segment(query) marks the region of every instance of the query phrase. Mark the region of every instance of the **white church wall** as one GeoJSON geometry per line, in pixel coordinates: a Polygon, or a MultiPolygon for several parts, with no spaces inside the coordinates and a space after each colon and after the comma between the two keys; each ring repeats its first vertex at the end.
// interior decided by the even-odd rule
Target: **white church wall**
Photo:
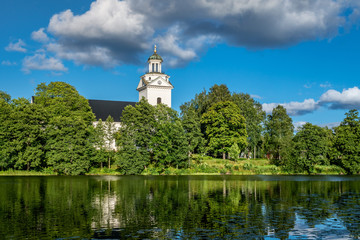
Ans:
{"type": "Polygon", "coordinates": [[[152,105],[157,105],[157,98],[160,97],[161,99],[161,103],[168,105],[170,108],[171,106],[171,89],[169,89],[158,87],[150,87],[146,90],[148,90],[147,95],[148,102],[152,105]]]}

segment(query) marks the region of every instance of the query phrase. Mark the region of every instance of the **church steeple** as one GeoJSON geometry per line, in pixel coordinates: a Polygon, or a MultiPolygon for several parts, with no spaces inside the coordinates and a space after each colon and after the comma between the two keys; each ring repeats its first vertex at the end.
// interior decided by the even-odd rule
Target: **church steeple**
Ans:
{"type": "Polygon", "coordinates": [[[148,60],[149,66],[149,72],[154,72],[161,73],[161,64],[163,61],[162,57],[161,56],[157,54],[157,48],[155,44],[154,49],[154,53],[150,56],[148,60]]]}
{"type": "Polygon", "coordinates": [[[149,71],[140,77],[140,80],[137,89],[139,93],[139,101],[144,97],[150,104],[155,105],[162,103],[167,105],[167,106],[171,107],[171,90],[174,88],[169,79],[170,76],[162,72],[161,64],[163,60],[157,52],[157,47],[155,44],[153,53],[148,59],[149,71]]]}

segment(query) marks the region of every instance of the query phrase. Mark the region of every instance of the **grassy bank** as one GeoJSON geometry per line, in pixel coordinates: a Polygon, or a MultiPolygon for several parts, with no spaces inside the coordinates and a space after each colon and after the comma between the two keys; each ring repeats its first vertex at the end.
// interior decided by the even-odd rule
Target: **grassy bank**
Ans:
{"type": "MultiPolygon", "coordinates": [[[[191,167],[183,169],[171,168],[162,169],[151,166],[147,167],[143,172],[142,175],[216,175],[221,174],[244,175],[283,175],[294,174],[291,172],[283,171],[281,168],[271,164],[269,160],[265,159],[240,159],[235,161],[219,159],[208,157],[200,157],[195,155],[191,162],[191,167]]],[[[56,175],[58,174],[50,169],[46,169],[43,171],[28,171],[14,170],[0,171],[0,176],[41,176],[56,175]]],[[[344,173],[345,172],[342,168],[335,166],[324,166],[316,165],[312,174],[335,175],[344,173]]],[[[106,168],[93,168],[85,175],[122,175],[114,167],[110,169],[106,168]]],[[[307,174],[306,172],[297,174],[307,174]]]]}

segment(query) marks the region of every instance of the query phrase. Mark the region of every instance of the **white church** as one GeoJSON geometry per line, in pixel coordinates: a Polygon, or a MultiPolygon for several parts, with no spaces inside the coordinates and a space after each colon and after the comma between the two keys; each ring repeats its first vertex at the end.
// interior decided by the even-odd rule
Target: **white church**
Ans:
{"type": "MultiPolygon", "coordinates": [[[[156,44],[154,48],[154,52],[148,59],[148,70],[145,74],[140,77],[140,80],[136,90],[139,92],[139,102],[143,97],[152,105],[156,105],[161,103],[171,107],[171,92],[174,87],[173,86],[170,81],[170,76],[165,74],[162,70],[162,64],[163,60],[161,56],[157,53],[156,44]]],[[[134,106],[136,102],[117,101],[97,100],[92,100],[88,99],[89,103],[92,110],[96,117],[96,121],[100,120],[105,121],[109,115],[113,117],[115,122],[120,123],[120,119],[123,111],[126,106],[130,105],[134,106]]]]}

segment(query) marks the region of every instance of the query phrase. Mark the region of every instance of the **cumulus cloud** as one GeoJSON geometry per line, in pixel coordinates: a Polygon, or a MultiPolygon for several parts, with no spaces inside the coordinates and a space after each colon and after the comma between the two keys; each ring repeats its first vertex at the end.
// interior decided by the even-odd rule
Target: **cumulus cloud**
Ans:
{"type": "MultiPolygon", "coordinates": [[[[137,64],[151,48],[154,43],[158,44],[159,53],[173,66],[183,65],[198,58],[201,53],[213,45],[219,42],[237,46],[255,49],[282,47],[304,41],[336,37],[339,28],[353,23],[356,19],[359,6],[350,1],[314,0],[293,1],[289,0],[233,0],[215,1],[193,0],[170,0],[166,1],[152,0],[97,0],[91,4],[90,9],[82,14],[76,15],[69,9],[52,16],[46,31],[52,35],[56,45],[48,46],[48,50],[53,52],[57,57],[74,61],[79,64],[92,65],[98,65],[106,67],[122,64],[137,64]],[[347,18],[345,13],[351,11],[347,18]]],[[[33,39],[44,42],[48,41],[48,36],[43,29],[33,32],[33,39]]]]}
{"type": "Polygon", "coordinates": [[[302,102],[295,102],[295,101],[287,103],[266,103],[262,104],[263,109],[267,114],[271,114],[272,111],[276,106],[281,105],[285,108],[286,108],[288,114],[292,116],[302,115],[313,112],[314,111],[320,107],[318,103],[313,99],[306,99],[302,102]]]}
{"type": "Polygon", "coordinates": [[[323,104],[329,104],[328,108],[333,109],[351,109],[356,108],[356,109],[360,108],[360,89],[357,87],[352,87],[354,88],[345,89],[344,88],[342,92],[335,91],[337,90],[329,90],[323,94],[320,98],[320,103],[323,104]]]}
{"type": "Polygon", "coordinates": [[[44,32],[44,28],[41,28],[37,31],[32,32],[31,36],[33,40],[40,42],[45,43],[49,41],[49,39],[48,35],[44,32]]]}
{"type": "Polygon", "coordinates": [[[63,64],[60,60],[53,57],[46,57],[45,53],[40,52],[32,56],[28,56],[24,58],[23,62],[23,66],[22,70],[26,73],[30,73],[31,70],[43,70],[58,71],[63,72],[68,70],[63,64]]]}
{"type": "Polygon", "coordinates": [[[6,47],[5,48],[6,51],[10,51],[25,52],[23,53],[27,52],[27,49],[23,47],[27,46],[26,45],[25,42],[20,39],[16,42],[14,42],[8,43],[10,44],[6,47]]]}
{"type": "Polygon", "coordinates": [[[263,109],[267,114],[271,114],[272,111],[276,106],[281,105],[286,108],[289,115],[294,116],[302,115],[313,112],[321,107],[325,107],[331,109],[348,109],[346,110],[355,109],[360,109],[360,89],[356,86],[352,88],[345,89],[341,92],[332,89],[327,91],[321,95],[318,101],[316,101],[313,99],[307,99],[302,102],[277,103],[263,103],[262,105],[263,109]]]}

